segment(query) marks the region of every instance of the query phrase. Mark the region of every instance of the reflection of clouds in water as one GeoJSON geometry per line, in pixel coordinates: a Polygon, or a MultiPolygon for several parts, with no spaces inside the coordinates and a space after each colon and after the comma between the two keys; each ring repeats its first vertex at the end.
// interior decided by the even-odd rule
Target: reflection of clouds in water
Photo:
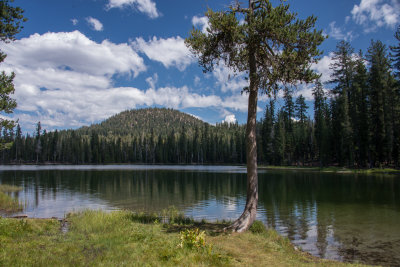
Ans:
{"type": "MultiPolygon", "coordinates": [[[[340,243],[336,241],[333,234],[332,225],[327,225],[327,235],[323,240],[319,240],[320,232],[319,234],[318,225],[309,225],[309,229],[306,234],[306,238],[301,238],[297,235],[292,242],[295,246],[301,247],[303,251],[305,251],[317,256],[327,259],[336,260],[341,260],[344,259],[340,256],[339,251],[340,243]]],[[[286,235],[280,232],[281,234],[286,235]]]]}
{"type": "Polygon", "coordinates": [[[223,219],[230,220],[240,215],[240,210],[238,210],[236,205],[231,205],[229,206],[225,204],[225,201],[214,198],[209,199],[198,203],[192,207],[189,207],[184,210],[184,214],[195,219],[202,219],[204,218],[210,221],[214,221],[223,219]]]}
{"type": "Polygon", "coordinates": [[[67,190],[61,191],[46,191],[39,187],[27,187],[19,195],[19,200],[26,205],[24,211],[16,214],[25,214],[32,218],[49,218],[53,217],[62,218],[68,213],[88,209],[109,211],[115,209],[104,201],[98,198],[93,197],[85,193],[78,193],[67,190]]]}
{"type": "Polygon", "coordinates": [[[227,211],[234,211],[238,209],[237,204],[237,199],[232,197],[226,197],[224,198],[225,202],[225,207],[227,211]]]}
{"type": "MultiPolygon", "coordinates": [[[[195,219],[200,220],[204,218],[210,221],[223,220],[234,220],[238,218],[242,213],[244,209],[246,199],[245,195],[240,197],[224,197],[221,199],[212,198],[205,201],[201,201],[193,206],[184,209],[185,216],[192,217],[195,219]]],[[[257,211],[257,220],[266,221],[266,215],[265,208],[259,204],[257,211]]]]}

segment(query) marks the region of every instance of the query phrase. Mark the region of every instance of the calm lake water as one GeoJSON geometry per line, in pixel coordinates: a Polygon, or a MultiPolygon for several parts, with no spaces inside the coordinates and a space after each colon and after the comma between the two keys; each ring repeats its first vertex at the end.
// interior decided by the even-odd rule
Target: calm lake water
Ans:
{"type": "MultiPolygon", "coordinates": [[[[311,254],[325,258],[362,263],[400,266],[400,176],[390,175],[373,175],[336,174],[300,171],[281,171],[259,170],[259,198],[258,219],[287,237],[295,244],[311,254]]],[[[108,210],[123,209],[138,211],[159,211],[173,205],[192,218],[210,220],[235,219],[240,215],[244,207],[246,196],[246,177],[245,168],[226,166],[114,166],[0,166],[0,183],[20,186],[24,189],[15,195],[26,204],[26,209],[22,212],[30,217],[62,217],[69,212],[87,208],[108,210]]]]}

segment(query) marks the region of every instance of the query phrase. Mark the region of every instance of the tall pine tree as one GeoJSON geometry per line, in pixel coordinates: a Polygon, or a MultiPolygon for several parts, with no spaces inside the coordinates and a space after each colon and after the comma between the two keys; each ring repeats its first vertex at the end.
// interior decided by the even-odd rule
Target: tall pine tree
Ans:
{"type": "Polygon", "coordinates": [[[326,95],[323,89],[322,82],[318,80],[313,90],[314,100],[314,113],[315,129],[314,133],[316,141],[317,155],[319,162],[320,166],[324,166],[328,164],[329,146],[330,148],[329,141],[329,121],[328,106],[326,100],[326,95]]]}
{"type": "Polygon", "coordinates": [[[352,100],[353,104],[352,117],[354,135],[353,137],[353,141],[355,148],[355,157],[359,167],[365,167],[369,166],[370,156],[370,151],[369,147],[370,139],[370,119],[369,115],[370,109],[370,91],[368,85],[368,75],[363,56],[360,50],[356,63],[352,86],[352,100]]]}
{"type": "Polygon", "coordinates": [[[336,124],[337,131],[333,134],[337,136],[336,143],[338,150],[338,160],[341,165],[353,166],[353,131],[350,118],[349,109],[349,101],[351,93],[351,87],[355,64],[353,58],[352,58],[354,51],[348,42],[340,41],[336,47],[333,58],[333,62],[330,67],[333,71],[330,83],[334,84],[334,88],[332,91],[334,98],[337,117],[333,123],[336,124]]]}
{"type": "Polygon", "coordinates": [[[371,110],[371,128],[372,158],[374,166],[380,166],[385,163],[391,153],[392,147],[392,131],[393,127],[391,119],[390,109],[388,105],[392,92],[390,81],[390,66],[386,46],[380,41],[372,41],[368,51],[367,58],[369,62],[369,83],[371,110]]]}

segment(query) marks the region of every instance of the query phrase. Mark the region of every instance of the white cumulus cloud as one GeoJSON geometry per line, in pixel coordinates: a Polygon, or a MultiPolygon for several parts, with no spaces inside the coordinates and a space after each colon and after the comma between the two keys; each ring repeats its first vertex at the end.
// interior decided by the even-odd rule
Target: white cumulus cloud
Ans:
{"type": "Polygon", "coordinates": [[[133,77],[146,70],[143,60],[127,43],[117,44],[106,41],[100,43],[94,42],[78,31],[57,33],[35,34],[8,44],[0,43],[0,49],[8,55],[6,60],[0,67],[8,73],[14,71],[16,75],[14,82],[16,90],[14,95],[18,104],[14,118],[19,118],[22,125],[25,129],[33,128],[35,123],[40,120],[45,127],[75,127],[88,124],[105,118],[132,106],[123,98],[127,91],[139,92],[129,88],[121,89],[113,88],[112,76],[125,74],[133,77]]]}
{"type": "MultiPolygon", "coordinates": [[[[300,96],[301,94],[307,101],[311,101],[314,99],[313,90],[314,86],[315,88],[315,84],[303,84],[298,88],[299,89],[294,91],[294,97],[296,98],[300,96]]],[[[293,99],[294,101],[296,100],[294,99],[293,99]]]]}
{"type": "Polygon", "coordinates": [[[223,92],[227,92],[240,93],[241,90],[249,85],[248,81],[246,80],[245,79],[245,73],[236,73],[231,69],[229,68],[221,61],[214,69],[212,73],[214,77],[216,80],[216,85],[221,88],[222,93],[223,92]]]}
{"type": "Polygon", "coordinates": [[[366,32],[375,31],[377,28],[385,26],[393,28],[400,22],[400,2],[397,0],[361,0],[360,4],[354,6],[351,12],[353,20],[358,24],[364,26],[366,32]]]}
{"type": "Polygon", "coordinates": [[[91,75],[131,74],[135,76],[146,70],[143,60],[127,43],[116,44],[107,40],[97,43],[91,40],[83,34],[78,31],[69,32],[47,33],[42,35],[38,34],[34,34],[29,37],[7,44],[2,43],[0,47],[8,56],[6,62],[14,66],[18,66],[36,70],[49,68],[54,69],[74,71],[80,73],[84,73],[91,75]]]}
{"type": "Polygon", "coordinates": [[[208,18],[204,16],[203,17],[199,17],[195,16],[192,19],[192,24],[196,27],[200,28],[202,32],[206,34],[209,22],[208,18]]]}
{"type": "Polygon", "coordinates": [[[190,52],[186,46],[183,38],[178,36],[176,37],[171,37],[166,39],[154,37],[147,42],[141,37],[137,38],[132,42],[132,46],[138,51],[143,52],[149,59],[160,62],[167,68],[172,66],[177,68],[181,71],[185,70],[185,68],[193,62],[194,62],[194,58],[192,57],[190,52]]]}
{"type": "MultiPolygon", "coordinates": [[[[86,20],[92,29],[96,31],[102,31],[103,29],[103,25],[98,19],[91,17],[87,17],[86,20]]],[[[76,25],[75,23],[74,25],[76,25]]]]}
{"type": "Polygon", "coordinates": [[[227,115],[223,121],[221,122],[231,124],[235,124],[237,120],[236,119],[235,115],[233,114],[229,115],[227,115]]]}
{"type": "Polygon", "coordinates": [[[121,8],[130,7],[134,8],[147,15],[151,18],[156,18],[160,16],[160,12],[157,10],[156,5],[153,1],[149,0],[109,0],[107,7],[108,9],[115,8],[121,8]]]}
{"type": "MultiPolygon", "coordinates": [[[[234,94],[225,98],[224,99],[219,107],[228,108],[232,110],[243,112],[247,112],[248,108],[248,94],[244,93],[242,94],[238,93],[240,94],[234,94]]],[[[257,111],[259,111],[262,109],[258,108],[257,107],[257,111]]]]}
{"type": "Polygon", "coordinates": [[[332,65],[333,59],[332,61],[333,53],[329,53],[331,54],[324,56],[319,60],[317,64],[313,64],[312,69],[316,71],[317,73],[322,74],[321,79],[322,82],[326,82],[330,80],[331,78],[332,71],[330,68],[331,63],[332,65]]]}

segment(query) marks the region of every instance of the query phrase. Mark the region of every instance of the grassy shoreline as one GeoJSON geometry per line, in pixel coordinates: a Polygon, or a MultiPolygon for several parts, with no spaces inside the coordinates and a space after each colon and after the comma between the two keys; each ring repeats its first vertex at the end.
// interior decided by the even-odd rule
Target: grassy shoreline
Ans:
{"type": "Polygon", "coordinates": [[[273,230],[261,230],[259,226],[243,234],[229,234],[218,231],[227,224],[219,223],[195,222],[184,218],[179,215],[174,217],[169,214],[169,223],[160,223],[160,217],[123,211],[106,212],[89,210],[69,215],[61,226],[59,220],[43,219],[20,219],[0,218],[0,266],[7,266],[89,266],[267,266],[362,266],[320,259],[300,251],[293,246],[287,238],[283,238],[273,230]],[[68,231],[64,231],[66,223],[68,231]]]}

